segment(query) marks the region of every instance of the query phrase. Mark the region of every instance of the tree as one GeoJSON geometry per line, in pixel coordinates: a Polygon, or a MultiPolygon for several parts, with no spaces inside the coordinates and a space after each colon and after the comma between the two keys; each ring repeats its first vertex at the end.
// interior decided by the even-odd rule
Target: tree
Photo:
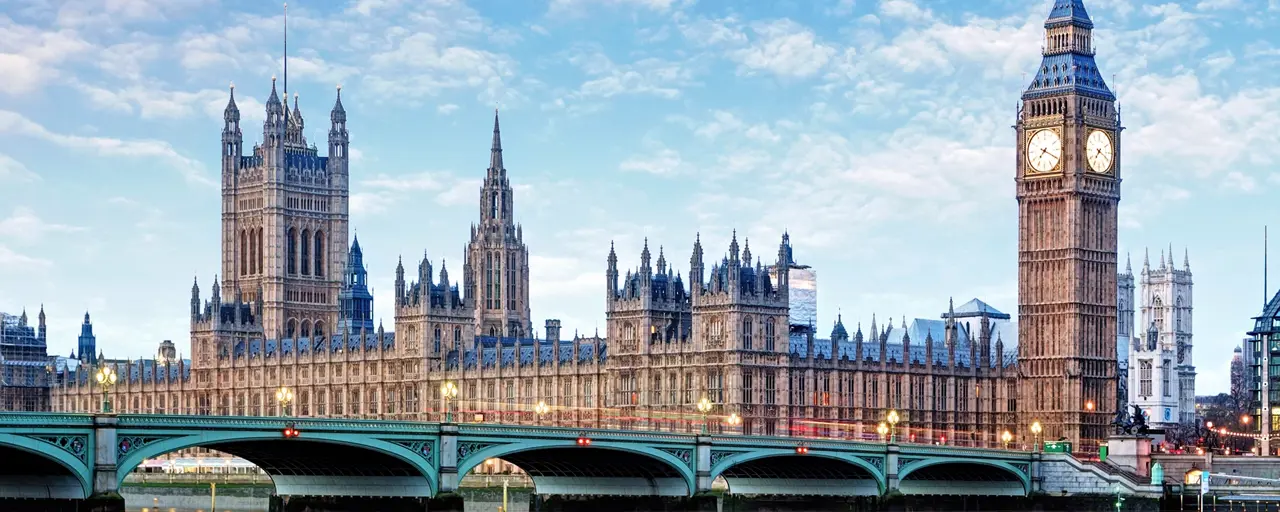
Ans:
{"type": "Polygon", "coordinates": [[[1234,412],[1238,414],[1244,414],[1251,409],[1251,394],[1252,383],[1247,370],[1244,365],[1241,349],[1237,346],[1230,365],[1230,395],[1232,399],[1232,404],[1234,412]]]}

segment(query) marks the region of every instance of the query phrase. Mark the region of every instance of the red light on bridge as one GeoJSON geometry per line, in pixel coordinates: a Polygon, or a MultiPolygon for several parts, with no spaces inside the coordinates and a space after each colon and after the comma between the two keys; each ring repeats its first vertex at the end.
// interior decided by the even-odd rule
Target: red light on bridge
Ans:
{"type": "Polygon", "coordinates": [[[802,444],[798,446],[797,446],[795,450],[797,454],[804,455],[809,453],[809,447],[806,445],[802,444]]]}
{"type": "Polygon", "coordinates": [[[577,439],[577,445],[584,447],[589,446],[592,440],[584,435],[580,435],[577,439]]]}
{"type": "Polygon", "coordinates": [[[300,435],[300,431],[296,429],[294,423],[291,422],[286,424],[286,425],[282,432],[284,438],[295,438],[300,435]]]}

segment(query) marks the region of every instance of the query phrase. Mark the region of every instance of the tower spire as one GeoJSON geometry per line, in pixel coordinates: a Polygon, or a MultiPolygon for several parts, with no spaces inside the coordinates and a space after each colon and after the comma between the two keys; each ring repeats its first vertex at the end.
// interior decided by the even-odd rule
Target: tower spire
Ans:
{"type": "Polygon", "coordinates": [[[490,171],[495,172],[503,171],[502,149],[500,136],[499,115],[498,109],[496,107],[495,112],[493,135],[491,149],[491,158],[490,171]]]}
{"type": "Polygon", "coordinates": [[[282,76],[284,96],[286,103],[288,99],[287,76],[287,3],[284,3],[283,8],[283,76],[282,76]]]}

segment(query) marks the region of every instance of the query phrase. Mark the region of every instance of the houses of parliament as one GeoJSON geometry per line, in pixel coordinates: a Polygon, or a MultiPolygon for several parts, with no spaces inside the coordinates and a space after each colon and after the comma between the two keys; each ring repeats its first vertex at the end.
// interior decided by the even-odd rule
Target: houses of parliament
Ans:
{"type": "MultiPolygon", "coordinates": [[[[813,271],[796,263],[788,235],[754,248],[735,232],[725,258],[708,258],[699,239],[687,241],[688,268],[677,269],[671,243],[654,251],[648,242],[630,270],[611,247],[601,249],[607,332],[566,338],[553,318],[536,337],[529,301],[529,257],[504,156],[497,114],[477,212],[458,277],[426,258],[407,269],[402,261],[396,268],[394,329],[375,323],[361,244],[349,236],[348,118],[339,91],[329,116],[327,156],[305,139],[303,114],[272,86],[260,143],[246,151],[233,88],[224,114],[221,167],[221,270],[206,289],[193,283],[190,299],[190,361],[176,357],[171,344],[152,360],[112,361],[121,379],[109,392],[117,413],[247,415],[442,420],[445,406],[438,389],[449,380],[460,389],[452,407],[458,420],[696,432],[706,420],[713,431],[878,439],[877,427],[892,409],[900,413],[899,440],[995,447],[1006,430],[1029,445],[1031,421],[1041,421],[1046,439],[1065,438],[1084,448],[1103,439],[1116,407],[1116,207],[1120,198],[1119,118],[1114,99],[1094,61],[1091,21],[1080,0],[1057,0],[1047,21],[1042,62],[1016,113],[1017,157],[1013,175],[1019,209],[1019,321],[978,300],[939,305],[939,319],[878,319],[850,328],[838,317],[828,336],[818,336],[812,322],[813,271]],[[287,411],[279,411],[275,393],[282,386],[295,392],[287,411]],[[704,397],[714,404],[707,421],[695,407],[704,397]]],[[[50,402],[56,411],[93,412],[103,400],[84,353],[80,364],[59,369],[50,402]]]]}

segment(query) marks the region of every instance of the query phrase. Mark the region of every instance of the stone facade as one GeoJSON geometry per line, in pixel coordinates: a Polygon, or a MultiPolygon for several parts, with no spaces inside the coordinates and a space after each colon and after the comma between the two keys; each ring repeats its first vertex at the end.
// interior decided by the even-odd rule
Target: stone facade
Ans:
{"type": "Polygon", "coordinates": [[[1106,437],[1117,408],[1117,209],[1120,196],[1120,120],[1113,93],[1108,88],[1094,59],[1093,24],[1080,0],[1057,0],[1046,23],[1042,62],[1030,87],[1024,92],[1016,121],[1017,155],[1015,179],[1019,212],[1019,362],[1021,401],[1020,424],[1042,421],[1045,439],[1069,439],[1078,449],[1091,450],[1106,437]]]}
{"type": "MultiPolygon", "coordinates": [[[[1152,268],[1149,258],[1145,258],[1141,274],[1142,295],[1141,318],[1142,334],[1131,339],[1129,356],[1129,375],[1130,403],[1141,407],[1151,424],[1160,427],[1194,423],[1195,419],[1195,369],[1192,358],[1192,274],[1185,254],[1182,268],[1176,268],[1171,254],[1167,260],[1162,251],[1158,267],[1152,268]]],[[[1132,325],[1132,309],[1128,320],[1132,325]]]]}
{"type": "MultiPolygon", "coordinates": [[[[47,353],[47,330],[46,315],[41,305],[37,326],[30,325],[26,310],[17,316],[0,312],[0,411],[48,411],[50,406],[52,373],[51,360],[47,353]]],[[[88,325],[88,313],[84,320],[88,325]]]]}

